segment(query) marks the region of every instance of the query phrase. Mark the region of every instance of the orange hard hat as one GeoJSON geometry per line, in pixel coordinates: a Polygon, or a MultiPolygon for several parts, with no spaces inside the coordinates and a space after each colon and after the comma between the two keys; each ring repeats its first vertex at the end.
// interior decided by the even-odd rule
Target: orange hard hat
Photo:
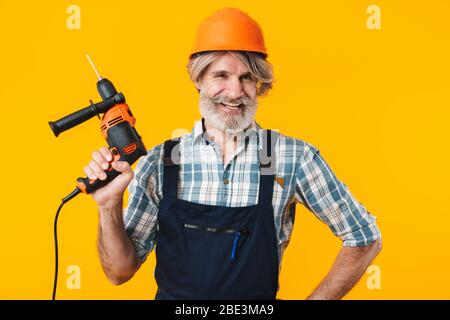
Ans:
{"type": "Polygon", "coordinates": [[[227,50],[250,51],[262,53],[267,58],[267,51],[264,42],[262,30],[256,21],[251,18],[248,14],[236,8],[225,8],[215,12],[201,23],[198,29],[196,39],[190,57],[196,53],[207,51],[220,50],[227,50]]]}

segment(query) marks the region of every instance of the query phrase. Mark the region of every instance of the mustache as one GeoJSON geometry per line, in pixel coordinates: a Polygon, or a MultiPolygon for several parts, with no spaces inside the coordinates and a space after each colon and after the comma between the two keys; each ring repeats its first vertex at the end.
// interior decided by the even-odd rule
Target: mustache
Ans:
{"type": "Polygon", "coordinates": [[[219,96],[211,98],[210,99],[211,101],[215,103],[222,103],[227,104],[225,103],[236,104],[241,104],[245,106],[249,106],[247,105],[251,104],[251,99],[247,98],[248,97],[243,97],[236,99],[232,99],[226,96],[219,96]]]}

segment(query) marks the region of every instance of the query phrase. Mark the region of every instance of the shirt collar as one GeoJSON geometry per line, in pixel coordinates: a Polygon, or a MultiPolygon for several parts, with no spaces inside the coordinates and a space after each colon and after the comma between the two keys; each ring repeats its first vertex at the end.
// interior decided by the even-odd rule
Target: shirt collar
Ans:
{"type": "MultiPolygon", "coordinates": [[[[193,134],[193,142],[194,144],[201,140],[200,137],[208,144],[209,144],[209,142],[204,136],[205,129],[204,124],[204,118],[202,118],[202,119],[195,122],[194,127],[192,132],[193,134]]],[[[261,126],[255,121],[253,121],[251,125],[243,132],[243,137],[241,138],[249,138],[253,135],[255,134],[259,137],[261,129],[261,126]]]]}
{"type": "Polygon", "coordinates": [[[195,144],[197,140],[197,139],[203,135],[204,130],[203,119],[202,119],[195,122],[194,127],[192,132],[193,136],[193,140],[195,144]]]}

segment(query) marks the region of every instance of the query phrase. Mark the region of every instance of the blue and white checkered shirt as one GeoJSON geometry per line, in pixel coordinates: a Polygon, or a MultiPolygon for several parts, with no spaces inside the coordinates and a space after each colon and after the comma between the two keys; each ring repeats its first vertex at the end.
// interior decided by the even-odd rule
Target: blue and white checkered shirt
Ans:
{"type": "MultiPolygon", "coordinates": [[[[344,246],[366,246],[382,236],[375,222],[376,217],[372,215],[352,195],[345,184],[338,180],[317,149],[307,142],[280,134],[275,148],[276,160],[274,189],[272,203],[274,211],[274,219],[278,243],[278,252],[281,264],[283,253],[289,242],[293,228],[295,204],[300,203],[314,213],[316,217],[328,225],[332,232],[342,240],[344,246]]],[[[214,142],[206,140],[202,120],[195,123],[192,133],[182,136],[179,143],[181,152],[178,191],[178,198],[186,201],[209,205],[233,207],[249,206],[257,204],[259,187],[259,175],[258,152],[261,128],[255,123],[238,139],[238,146],[230,161],[224,165],[220,148],[214,142]]],[[[129,193],[128,206],[124,210],[124,221],[126,230],[136,249],[139,258],[144,261],[155,245],[158,207],[163,195],[162,188],[164,166],[163,143],[148,151],[147,155],[139,160],[135,170],[135,176],[128,188],[129,193]]]]}

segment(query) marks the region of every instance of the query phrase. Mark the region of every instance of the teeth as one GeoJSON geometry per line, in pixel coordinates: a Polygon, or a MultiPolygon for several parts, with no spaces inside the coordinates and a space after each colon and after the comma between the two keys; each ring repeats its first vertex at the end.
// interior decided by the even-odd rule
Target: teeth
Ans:
{"type": "Polygon", "coordinates": [[[233,109],[238,107],[240,104],[235,104],[225,103],[221,103],[227,107],[232,108],[233,108],[233,109]]]}

